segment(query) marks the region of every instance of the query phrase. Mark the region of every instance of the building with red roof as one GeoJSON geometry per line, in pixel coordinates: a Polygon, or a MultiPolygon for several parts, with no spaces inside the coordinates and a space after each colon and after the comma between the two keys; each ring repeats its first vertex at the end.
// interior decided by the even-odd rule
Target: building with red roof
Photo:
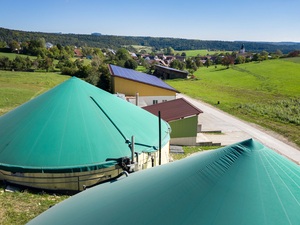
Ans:
{"type": "Polygon", "coordinates": [[[153,105],[144,107],[142,108],[157,116],[159,111],[162,119],[168,122],[172,130],[170,144],[181,145],[196,145],[197,134],[198,130],[198,115],[203,112],[199,109],[183,98],[173,100],[153,105]]]}

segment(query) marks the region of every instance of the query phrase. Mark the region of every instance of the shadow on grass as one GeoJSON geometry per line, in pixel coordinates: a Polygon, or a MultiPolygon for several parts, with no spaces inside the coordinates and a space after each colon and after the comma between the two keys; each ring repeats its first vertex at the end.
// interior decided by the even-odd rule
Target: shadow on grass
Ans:
{"type": "Polygon", "coordinates": [[[79,193],[74,191],[69,191],[51,190],[41,189],[30,187],[9,183],[3,180],[0,180],[0,190],[6,191],[6,189],[12,189],[12,192],[25,192],[33,194],[39,194],[58,195],[66,195],[70,196],[79,193]]]}
{"type": "Polygon", "coordinates": [[[216,72],[223,71],[228,69],[230,68],[218,68],[220,69],[216,68],[215,70],[209,72],[216,72]]]}

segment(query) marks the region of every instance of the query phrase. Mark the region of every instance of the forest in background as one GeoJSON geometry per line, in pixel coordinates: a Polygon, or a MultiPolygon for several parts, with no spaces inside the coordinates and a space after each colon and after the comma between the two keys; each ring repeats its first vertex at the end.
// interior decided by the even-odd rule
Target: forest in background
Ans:
{"type": "Polygon", "coordinates": [[[278,50],[285,54],[292,51],[300,49],[300,43],[290,42],[259,42],[237,41],[222,41],[200,40],[160,37],[148,37],[126,36],[100,35],[100,33],[86,34],[70,34],[54,33],[32,32],[22,31],[3,28],[0,27],[0,42],[10,43],[13,39],[20,42],[43,38],[47,41],[55,45],[60,44],[64,46],[72,46],[83,47],[87,46],[92,47],[117,49],[126,46],[135,45],[148,46],[152,47],[154,51],[169,47],[171,47],[177,51],[188,50],[206,49],[211,50],[238,51],[243,43],[247,43],[247,51],[250,52],[262,52],[260,51],[274,52],[278,50]]]}

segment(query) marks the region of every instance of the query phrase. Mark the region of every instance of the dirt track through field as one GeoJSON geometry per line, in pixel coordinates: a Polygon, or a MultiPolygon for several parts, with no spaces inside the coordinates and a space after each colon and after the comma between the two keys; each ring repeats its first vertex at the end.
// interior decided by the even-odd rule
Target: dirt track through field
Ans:
{"type": "Polygon", "coordinates": [[[203,134],[207,140],[209,140],[215,143],[221,143],[221,145],[227,145],[242,141],[247,139],[252,138],[257,140],[266,146],[283,155],[296,163],[300,166],[300,151],[295,144],[289,142],[283,137],[273,132],[264,129],[256,125],[243,121],[224,112],[210,105],[198,100],[194,99],[182,94],[178,94],[177,98],[184,98],[204,112],[199,115],[199,123],[202,124],[202,131],[216,131],[220,130],[223,134],[219,134],[213,133],[214,134],[205,133],[203,134]]]}

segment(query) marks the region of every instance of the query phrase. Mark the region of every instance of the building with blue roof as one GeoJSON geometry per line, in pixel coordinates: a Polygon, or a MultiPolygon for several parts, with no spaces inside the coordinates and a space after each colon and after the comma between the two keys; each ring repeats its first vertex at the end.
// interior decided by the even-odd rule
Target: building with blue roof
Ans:
{"type": "Polygon", "coordinates": [[[155,65],[155,70],[153,74],[158,77],[164,80],[169,79],[186,79],[188,76],[188,71],[177,70],[177,69],[172,68],[164,66],[159,65],[155,65]]]}
{"type": "Polygon", "coordinates": [[[167,101],[176,99],[176,93],[180,93],[178,91],[160,79],[155,76],[140,72],[130,69],[128,69],[113,65],[109,65],[109,69],[111,74],[112,82],[112,92],[125,94],[128,99],[134,99],[138,104],[136,105],[142,106],[151,105],[167,101]]]}

